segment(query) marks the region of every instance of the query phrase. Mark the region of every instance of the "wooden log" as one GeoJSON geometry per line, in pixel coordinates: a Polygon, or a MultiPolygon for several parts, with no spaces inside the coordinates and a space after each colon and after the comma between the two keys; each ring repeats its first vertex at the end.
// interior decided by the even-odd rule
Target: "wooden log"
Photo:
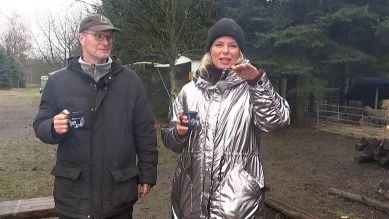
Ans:
{"type": "Polygon", "coordinates": [[[374,146],[376,147],[372,147],[372,152],[373,156],[380,156],[381,155],[383,150],[381,149],[383,149],[382,146],[374,146]]]}
{"type": "Polygon", "coordinates": [[[364,163],[366,163],[374,161],[373,157],[369,156],[356,156],[355,158],[354,156],[354,161],[359,164],[364,163]]]}
{"type": "Polygon", "coordinates": [[[389,167],[389,157],[383,157],[379,160],[379,164],[384,167],[389,167]]]}
{"type": "Polygon", "coordinates": [[[383,194],[388,193],[389,193],[389,180],[381,180],[381,181],[377,187],[378,190],[377,190],[379,194],[385,195],[383,194]]]}
{"type": "Polygon", "coordinates": [[[42,198],[20,199],[22,200],[6,201],[0,202],[0,218],[15,219],[27,219],[45,218],[58,216],[58,214],[54,207],[53,197],[40,197],[42,198]]]}
{"type": "Polygon", "coordinates": [[[372,149],[370,143],[368,146],[363,149],[363,154],[364,152],[365,156],[370,157],[374,156],[373,155],[372,149]]]}
{"type": "Polygon", "coordinates": [[[367,146],[368,142],[367,138],[366,137],[362,137],[359,142],[362,146],[367,146]]]}
{"type": "Polygon", "coordinates": [[[288,218],[297,219],[321,219],[317,216],[313,214],[298,208],[276,198],[269,195],[266,195],[265,202],[265,206],[273,209],[277,212],[279,212],[284,215],[288,218]]]}
{"type": "Polygon", "coordinates": [[[354,149],[357,151],[362,151],[368,144],[368,140],[364,137],[363,136],[357,144],[355,144],[354,149]]]}
{"type": "Polygon", "coordinates": [[[343,191],[334,188],[330,188],[329,193],[329,194],[333,195],[337,195],[341,197],[349,200],[356,201],[384,212],[389,213],[389,204],[370,198],[360,195],[343,191]]]}
{"type": "Polygon", "coordinates": [[[357,151],[363,151],[363,150],[366,146],[367,145],[363,145],[359,143],[357,143],[356,145],[355,143],[354,149],[357,151]]]}
{"type": "Polygon", "coordinates": [[[389,139],[384,139],[383,144],[382,145],[384,150],[388,150],[389,152],[389,139]]]}
{"type": "Polygon", "coordinates": [[[367,140],[369,145],[374,146],[378,146],[382,144],[383,140],[384,139],[372,138],[368,138],[368,140],[367,140]]]}
{"type": "Polygon", "coordinates": [[[379,155],[375,155],[372,157],[375,162],[379,162],[383,157],[379,155]]]}
{"type": "Polygon", "coordinates": [[[384,157],[389,157],[389,151],[387,150],[382,150],[381,156],[382,155],[384,157]]]}

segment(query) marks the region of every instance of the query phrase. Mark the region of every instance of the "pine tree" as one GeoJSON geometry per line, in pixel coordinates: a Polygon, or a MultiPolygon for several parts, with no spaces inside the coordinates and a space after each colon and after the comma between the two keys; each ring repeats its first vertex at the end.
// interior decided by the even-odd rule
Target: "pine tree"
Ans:
{"type": "Polygon", "coordinates": [[[0,69],[0,88],[8,88],[12,86],[10,68],[9,58],[8,58],[6,53],[5,48],[0,45],[0,64],[1,62],[0,69]]]}

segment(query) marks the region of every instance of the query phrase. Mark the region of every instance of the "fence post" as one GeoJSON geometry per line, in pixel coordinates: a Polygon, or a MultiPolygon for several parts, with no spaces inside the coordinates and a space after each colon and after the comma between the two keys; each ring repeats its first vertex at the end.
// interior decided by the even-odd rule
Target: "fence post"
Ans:
{"type": "Polygon", "coordinates": [[[364,108],[362,108],[361,115],[362,113],[361,118],[361,123],[360,121],[361,129],[361,133],[363,133],[364,127],[364,108]]]}
{"type": "Polygon", "coordinates": [[[320,115],[319,106],[320,103],[317,103],[317,111],[316,109],[317,113],[317,126],[319,126],[319,120],[320,116],[319,113],[320,115]]]}
{"type": "Polygon", "coordinates": [[[337,108],[338,114],[338,124],[340,120],[340,107],[339,106],[335,107],[337,108]]]}

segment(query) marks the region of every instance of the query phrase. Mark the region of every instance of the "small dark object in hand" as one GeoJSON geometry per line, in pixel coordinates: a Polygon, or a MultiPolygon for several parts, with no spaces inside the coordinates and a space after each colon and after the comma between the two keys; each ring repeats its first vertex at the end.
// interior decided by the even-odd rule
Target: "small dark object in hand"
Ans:
{"type": "Polygon", "coordinates": [[[69,123],[70,127],[75,129],[83,127],[85,124],[84,112],[79,111],[77,112],[70,112],[68,115],[69,123]]]}
{"type": "MultiPolygon", "coordinates": [[[[196,125],[197,121],[197,112],[195,111],[188,111],[183,114],[183,115],[187,116],[188,119],[188,123],[184,124],[187,126],[189,130],[193,129],[196,125]]],[[[183,123],[181,117],[180,118],[181,123],[183,123]]]]}

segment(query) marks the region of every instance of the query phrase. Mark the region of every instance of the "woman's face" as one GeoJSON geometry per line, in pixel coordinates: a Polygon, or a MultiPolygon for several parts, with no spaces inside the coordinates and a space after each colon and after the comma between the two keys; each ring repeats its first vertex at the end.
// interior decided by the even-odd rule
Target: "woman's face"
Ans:
{"type": "Polygon", "coordinates": [[[234,38],[227,36],[223,36],[218,38],[213,42],[210,51],[212,62],[214,66],[220,69],[228,69],[237,62],[238,59],[240,55],[240,49],[238,45],[238,44],[234,38]]]}

